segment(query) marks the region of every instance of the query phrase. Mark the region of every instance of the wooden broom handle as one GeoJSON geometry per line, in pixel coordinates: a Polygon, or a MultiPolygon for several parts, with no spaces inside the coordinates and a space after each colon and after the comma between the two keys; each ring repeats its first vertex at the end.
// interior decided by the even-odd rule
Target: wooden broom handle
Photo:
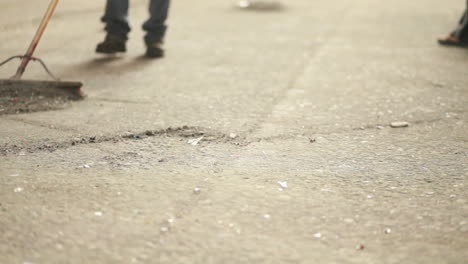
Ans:
{"type": "Polygon", "coordinates": [[[52,16],[59,1],[60,0],[51,0],[51,1],[47,10],[44,16],[30,45],[26,53],[23,57],[20,65],[18,68],[16,74],[11,78],[16,80],[21,79],[21,78],[28,64],[31,59],[42,36],[52,16]]]}

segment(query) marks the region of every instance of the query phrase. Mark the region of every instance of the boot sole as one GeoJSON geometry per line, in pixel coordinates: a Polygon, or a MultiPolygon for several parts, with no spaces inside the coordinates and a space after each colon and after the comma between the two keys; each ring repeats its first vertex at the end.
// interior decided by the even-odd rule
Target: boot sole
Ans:
{"type": "Polygon", "coordinates": [[[127,50],[111,50],[113,51],[108,50],[96,49],[96,53],[107,54],[123,53],[127,52],[125,51],[127,50]]]}
{"type": "Polygon", "coordinates": [[[149,52],[147,51],[145,55],[146,57],[151,58],[160,58],[164,57],[164,51],[158,52],[157,53],[149,52]]]}

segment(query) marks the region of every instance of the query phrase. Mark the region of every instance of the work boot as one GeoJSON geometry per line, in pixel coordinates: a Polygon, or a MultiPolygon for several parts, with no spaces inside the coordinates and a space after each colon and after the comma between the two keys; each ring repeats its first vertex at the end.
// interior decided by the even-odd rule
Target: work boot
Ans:
{"type": "Polygon", "coordinates": [[[160,58],[164,56],[164,49],[163,51],[162,46],[163,42],[160,40],[157,41],[149,43],[147,41],[146,45],[147,47],[146,56],[150,58],[160,58]]]}
{"type": "Polygon", "coordinates": [[[120,52],[126,52],[126,40],[110,34],[107,34],[105,40],[97,45],[96,50],[97,53],[112,54],[120,52]]]}

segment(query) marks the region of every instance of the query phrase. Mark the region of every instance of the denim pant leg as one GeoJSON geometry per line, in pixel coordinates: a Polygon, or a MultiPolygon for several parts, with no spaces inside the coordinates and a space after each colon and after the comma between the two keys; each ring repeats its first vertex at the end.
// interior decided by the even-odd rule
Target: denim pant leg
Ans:
{"type": "Polygon", "coordinates": [[[452,34],[452,36],[456,37],[459,39],[464,39],[468,38],[468,14],[466,10],[460,21],[457,27],[452,34]]]}
{"type": "Polygon", "coordinates": [[[150,18],[144,23],[143,28],[146,32],[145,41],[147,43],[151,43],[155,42],[162,41],[165,35],[167,27],[165,23],[166,19],[167,19],[168,15],[170,0],[151,0],[150,3],[149,10],[150,14],[150,18]]]}
{"type": "Polygon", "coordinates": [[[461,22],[459,33],[459,39],[466,41],[468,41],[468,0],[467,1],[467,8],[465,11],[464,17],[462,21],[461,22]]]}
{"type": "Polygon", "coordinates": [[[130,28],[127,17],[128,19],[129,0],[107,0],[106,5],[105,13],[102,19],[106,24],[105,29],[107,33],[111,34],[123,39],[127,40],[129,36],[127,36],[130,31],[130,28]]]}
{"type": "Polygon", "coordinates": [[[467,1],[467,6],[465,11],[456,28],[451,34],[451,36],[457,37],[458,39],[467,40],[468,38],[468,0],[467,1]]]}

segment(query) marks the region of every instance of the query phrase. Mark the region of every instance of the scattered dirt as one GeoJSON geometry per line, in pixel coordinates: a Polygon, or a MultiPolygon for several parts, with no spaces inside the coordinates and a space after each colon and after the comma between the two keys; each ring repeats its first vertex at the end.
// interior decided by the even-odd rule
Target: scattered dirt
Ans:
{"type": "Polygon", "coordinates": [[[0,147],[0,155],[16,154],[24,152],[33,153],[43,151],[52,152],[61,149],[65,149],[74,146],[79,145],[100,143],[107,142],[113,142],[115,143],[128,140],[141,140],[150,137],[175,137],[185,139],[197,138],[203,136],[203,141],[199,144],[208,143],[230,143],[237,146],[247,146],[250,142],[246,141],[245,138],[241,137],[232,138],[228,135],[207,129],[198,127],[183,126],[174,128],[170,127],[166,129],[158,130],[149,130],[139,133],[129,133],[122,135],[97,137],[97,136],[75,138],[64,142],[48,142],[37,145],[30,145],[26,146],[18,145],[12,145],[6,144],[0,147]]]}
{"type": "Polygon", "coordinates": [[[69,101],[63,98],[58,97],[54,98],[49,98],[42,96],[31,95],[27,97],[21,96],[0,96],[0,115],[27,113],[43,111],[56,110],[65,108],[69,105],[69,101]]]}
{"type": "Polygon", "coordinates": [[[31,81],[22,81],[0,80],[0,115],[27,113],[62,109],[70,106],[70,101],[81,99],[80,90],[76,88],[79,83],[63,82],[58,83],[45,81],[39,81],[35,82],[31,81]]]}

